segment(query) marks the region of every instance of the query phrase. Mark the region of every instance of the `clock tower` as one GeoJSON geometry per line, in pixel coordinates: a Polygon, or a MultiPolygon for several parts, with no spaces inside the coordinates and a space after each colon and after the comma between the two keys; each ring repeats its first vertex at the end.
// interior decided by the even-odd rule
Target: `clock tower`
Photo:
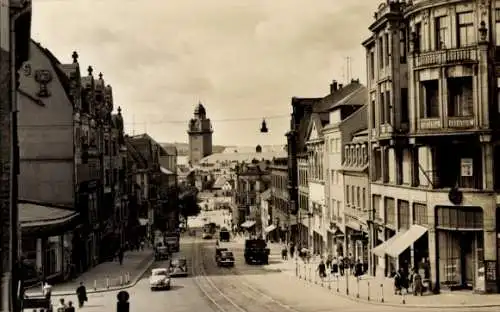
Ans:
{"type": "Polygon", "coordinates": [[[207,156],[212,154],[212,135],[213,131],[210,119],[206,118],[206,111],[203,105],[200,102],[195,109],[194,113],[194,117],[189,121],[188,131],[189,139],[189,160],[192,165],[197,165],[201,159],[207,156]]]}

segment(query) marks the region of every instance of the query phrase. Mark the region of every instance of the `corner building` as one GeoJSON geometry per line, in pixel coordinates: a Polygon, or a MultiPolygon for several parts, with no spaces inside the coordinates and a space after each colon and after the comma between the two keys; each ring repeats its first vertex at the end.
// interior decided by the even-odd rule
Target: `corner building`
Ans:
{"type": "Polygon", "coordinates": [[[415,1],[411,3],[388,1],[380,5],[375,14],[375,21],[369,28],[373,35],[363,43],[367,51],[368,87],[370,91],[369,118],[371,216],[371,238],[373,262],[378,274],[388,274],[401,267],[425,268],[433,289],[472,289],[479,292],[498,292],[500,279],[498,271],[499,235],[498,191],[500,187],[500,163],[495,165],[495,159],[500,159],[499,136],[500,72],[497,63],[500,40],[500,1],[415,1]]]}

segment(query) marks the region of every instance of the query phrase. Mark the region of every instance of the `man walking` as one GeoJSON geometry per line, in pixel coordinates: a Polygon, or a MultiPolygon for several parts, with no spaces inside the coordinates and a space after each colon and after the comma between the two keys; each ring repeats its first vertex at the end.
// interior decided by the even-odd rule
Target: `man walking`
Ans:
{"type": "Polygon", "coordinates": [[[78,288],[76,289],[77,299],[78,297],[79,308],[82,308],[85,302],[88,300],[87,295],[86,288],[83,283],[84,282],[80,282],[80,284],[78,288]]]}

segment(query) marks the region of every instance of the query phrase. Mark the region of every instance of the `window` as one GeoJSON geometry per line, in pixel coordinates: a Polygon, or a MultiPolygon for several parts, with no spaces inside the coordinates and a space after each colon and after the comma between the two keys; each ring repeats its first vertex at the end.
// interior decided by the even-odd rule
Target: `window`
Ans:
{"type": "Polygon", "coordinates": [[[381,180],[382,176],[382,165],[381,154],[381,150],[382,149],[378,148],[373,151],[374,155],[374,170],[373,181],[377,181],[381,180]]]}
{"type": "Polygon", "coordinates": [[[386,90],[385,93],[385,97],[386,99],[384,108],[385,118],[385,123],[391,123],[390,118],[391,97],[391,93],[390,90],[386,90]]]}
{"type": "Polygon", "coordinates": [[[463,77],[459,78],[448,78],[448,116],[458,117],[473,116],[473,94],[472,90],[473,84],[472,77],[463,77]]]}
{"type": "Polygon", "coordinates": [[[357,195],[356,193],[357,200],[356,204],[359,210],[360,208],[361,210],[361,191],[359,185],[356,189],[356,191],[357,195]]]}
{"type": "Polygon", "coordinates": [[[366,210],[367,206],[366,208],[366,188],[363,188],[362,191],[362,210],[366,210]]]}
{"type": "Polygon", "coordinates": [[[384,66],[384,44],[383,39],[381,36],[378,40],[378,53],[379,67],[381,70],[384,66]]]}
{"type": "Polygon", "coordinates": [[[409,122],[409,109],[408,104],[409,106],[408,97],[408,89],[406,88],[401,88],[401,121],[402,123],[406,123],[409,122]]]}
{"type": "MultiPolygon", "coordinates": [[[[370,127],[375,127],[376,121],[376,115],[375,117],[376,111],[375,107],[376,103],[375,94],[372,94],[371,97],[370,115],[371,123],[370,127]]],[[[500,100],[500,96],[499,94],[499,98],[500,100]]],[[[499,102],[500,104],[500,101],[499,102]]]]}
{"type": "Polygon", "coordinates": [[[351,186],[351,193],[352,199],[351,203],[354,205],[358,204],[356,203],[355,202],[356,195],[355,190],[355,186],[351,186]]]}
{"type": "Polygon", "coordinates": [[[438,80],[430,80],[421,82],[421,103],[420,118],[434,118],[439,117],[439,87],[438,80]]]}
{"type": "Polygon", "coordinates": [[[389,225],[395,226],[395,212],[396,214],[395,207],[395,202],[394,198],[387,197],[386,196],[384,200],[385,218],[385,222],[388,226],[389,225]]]}
{"type": "Polygon", "coordinates": [[[407,34],[405,29],[401,29],[400,32],[400,63],[405,64],[406,62],[406,52],[407,46],[406,48],[407,42],[407,34]]]}
{"type": "Polygon", "coordinates": [[[389,35],[387,34],[385,34],[384,39],[385,49],[384,47],[385,53],[385,65],[386,67],[389,66],[389,62],[391,54],[390,52],[389,35]]]}
{"type": "Polygon", "coordinates": [[[477,229],[481,229],[483,226],[483,213],[482,208],[476,207],[437,207],[437,218],[436,227],[451,228],[456,229],[460,228],[477,229]]]}
{"type": "Polygon", "coordinates": [[[457,39],[458,47],[464,47],[469,46],[473,44],[475,40],[474,17],[472,12],[465,12],[457,14],[457,39]]]}
{"type": "Polygon", "coordinates": [[[371,51],[369,53],[369,57],[370,75],[371,79],[374,79],[375,77],[375,58],[374,53],[375,52],[371,51]]]}
{"type": "Polygon", "coordinates": [[[422,28],[421,23],[417,23],[416,25],[415,23],[415,44],[414,48],[415,52],[419,52],[423,51],[424,47],[423,43],[422,28]]]}
{"type": "Polygon", "coordinates": [[[345,186],[346,194],[346,203],[349,204],[350,204],[350,189],[348,185],[345,186]]]}
{"type": "Polygon", "coordinates": [[[419,225],[426,225],[428,224],[427,211],[427,207],[425,204],[415,203],[413,205],[413,223],[419,225]]]}
{"type": "Polygon", "coordinates": [[[435,49],[437,50],[442,49],[446,49],[446,37],[448,32],[447,25],[447,17],[445,16],[441,16],[443,17],[439,17],[435,18],[435,49]]]}
{"type": "Polygon", "coordinates": [[[402,200],[398,200],[398,229],[408,229],[410,225],[410,209],[409,202],[407,201],[402,200]]]}
{"type": "Polygon", "coordinates": [[[385,116],[385,98],[384,93],[382,90],[380,93],[380,97],[379,114],[379,120],[380,124],[384,124],[386,123],[385,116]]]}
{"type": "Polygon", "coordinates": [[[495,9],[495,44],[497,47],[500,46],[500,9],[495,9]]]}
{"type": "Polygon", "coordinates": [[[380,219],[380,208],[381,196],[379,195],[373,195],[372,198],[372,205],[374,213],[374,219],[380,219]]]}

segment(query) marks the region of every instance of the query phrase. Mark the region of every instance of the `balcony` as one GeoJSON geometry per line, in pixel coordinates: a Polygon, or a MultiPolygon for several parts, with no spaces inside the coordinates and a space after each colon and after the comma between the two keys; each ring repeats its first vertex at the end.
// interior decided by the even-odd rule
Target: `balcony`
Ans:
{"type": "Polygon", "coordinates": [[[415,68],[423,67],[427,67],[447,65],[453,64],[474,63],[478,61],[478,55],[476,47],[467,47],[463,48],[460,48],[425,52],[421,53],[415,57],[415,68]]]}

